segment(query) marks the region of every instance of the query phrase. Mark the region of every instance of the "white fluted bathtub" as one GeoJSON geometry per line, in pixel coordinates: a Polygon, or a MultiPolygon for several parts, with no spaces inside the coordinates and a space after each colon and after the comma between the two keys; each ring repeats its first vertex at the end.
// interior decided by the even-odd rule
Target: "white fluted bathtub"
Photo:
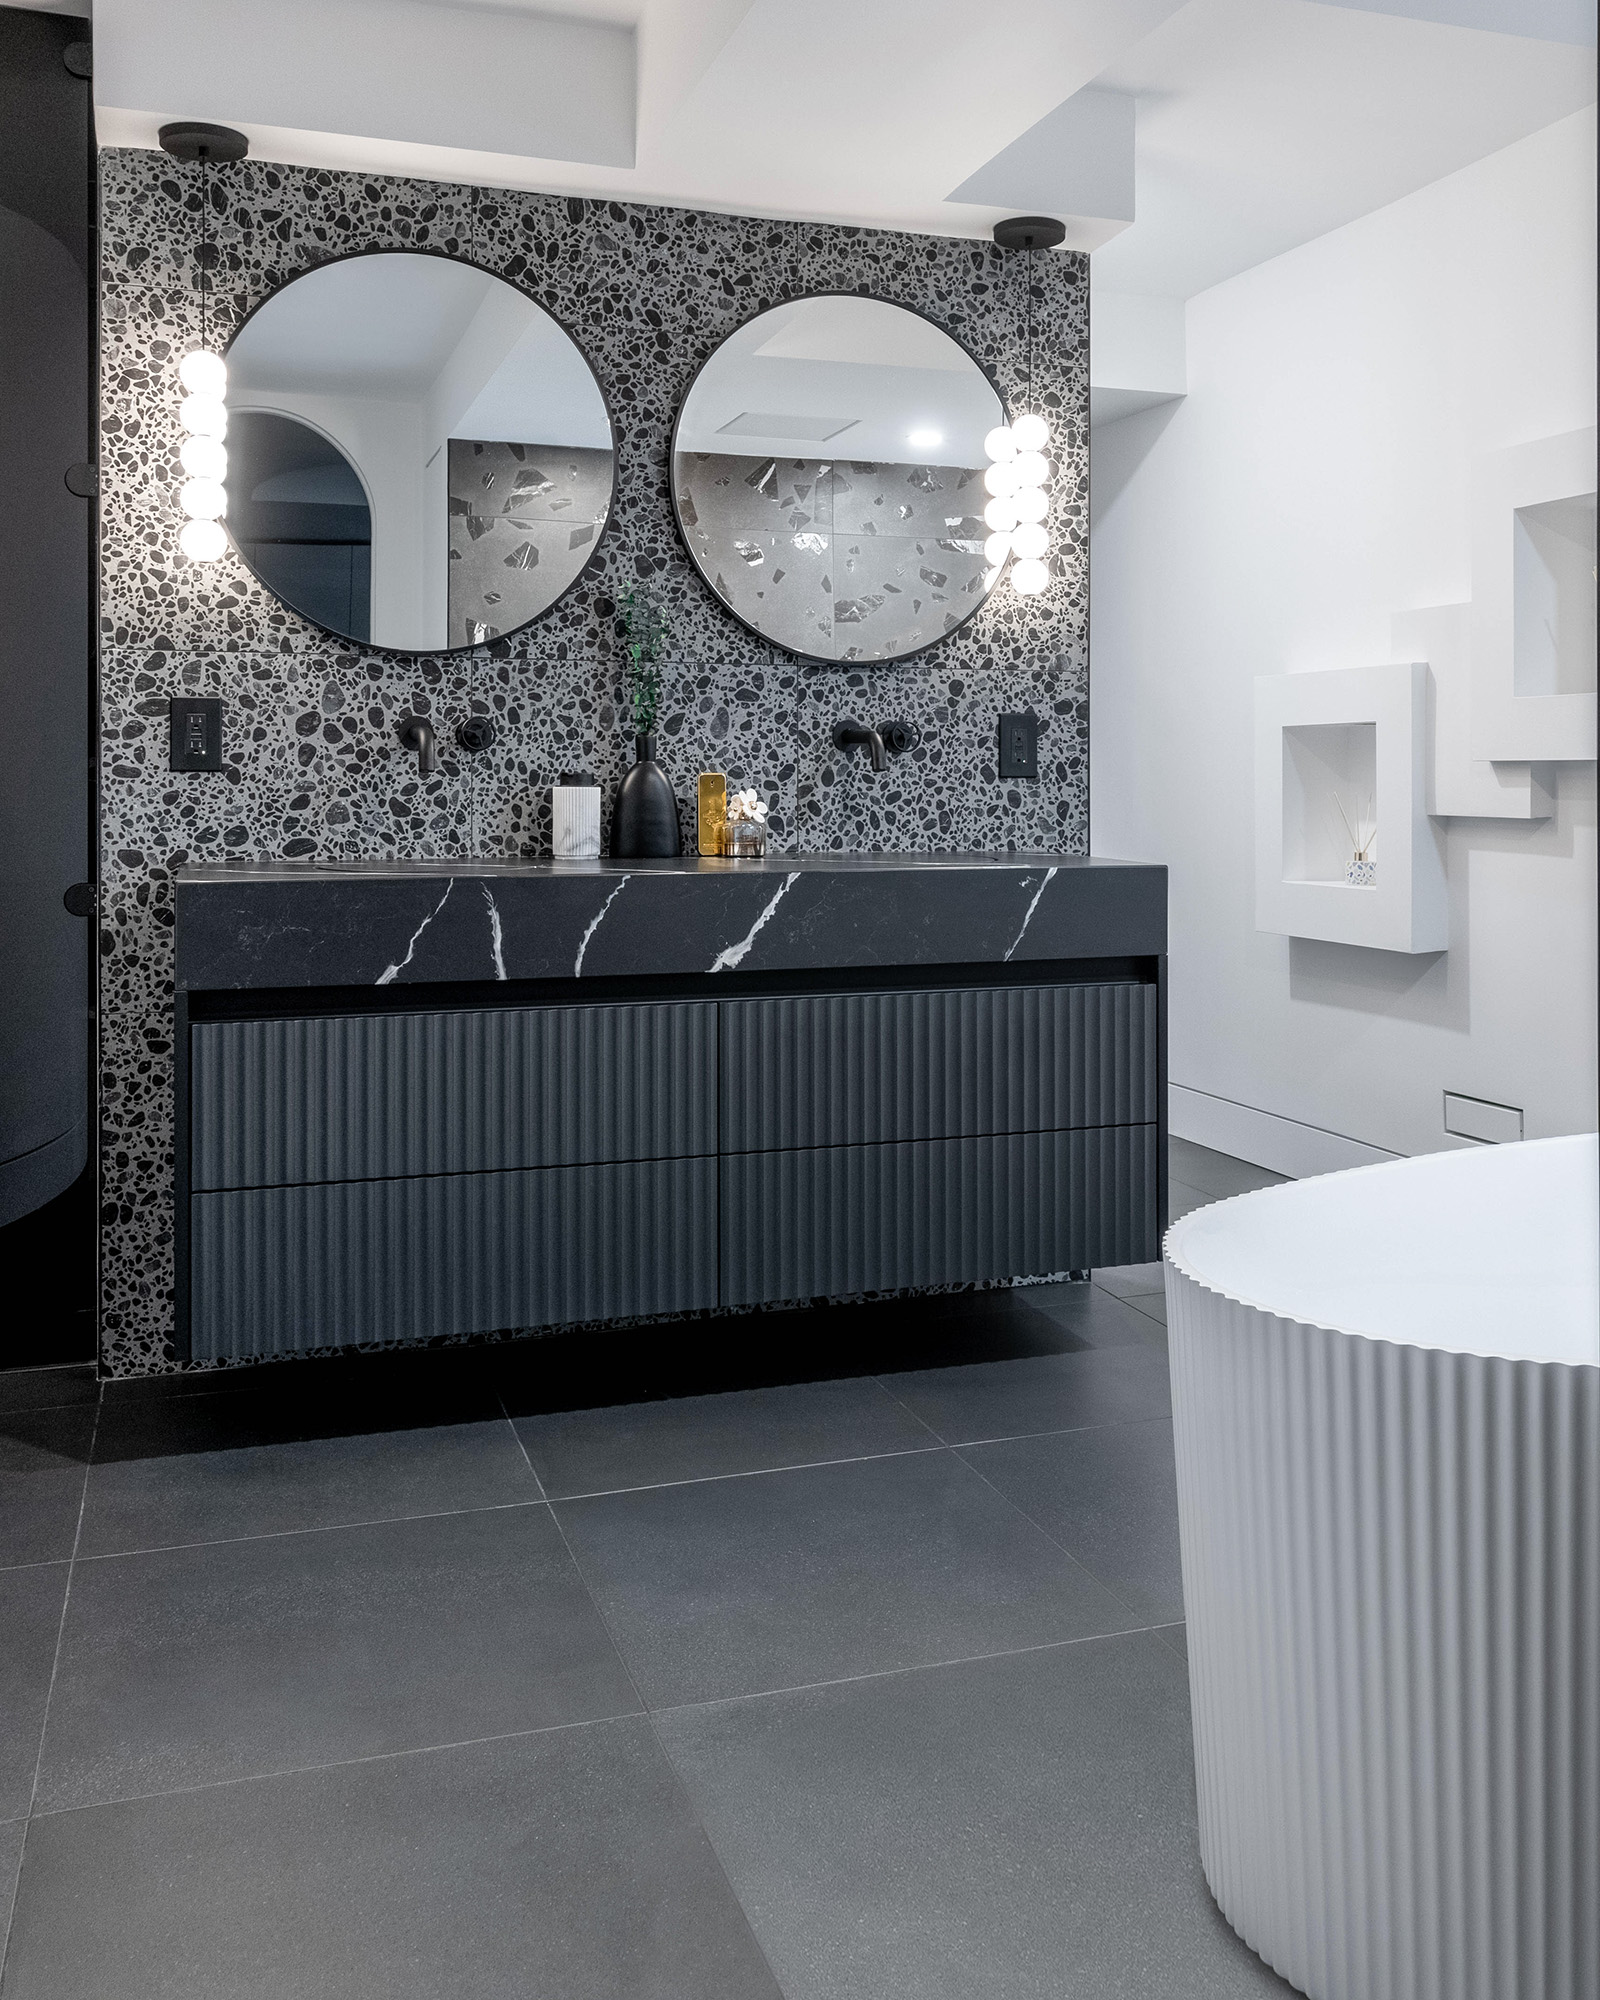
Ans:
{"type": "Polygon", "coordinates": [[[1168,1232],[1166,1272],[1183,1563],[1203,1864],[1217,1903],[1248,1944],[1313,2000],[1595,2000],[1600,1993],[1600,1294],[1596,1139],[1591,1136],[1438,1154],[1272,1188],[1192,1213],[1168,1232]]]}

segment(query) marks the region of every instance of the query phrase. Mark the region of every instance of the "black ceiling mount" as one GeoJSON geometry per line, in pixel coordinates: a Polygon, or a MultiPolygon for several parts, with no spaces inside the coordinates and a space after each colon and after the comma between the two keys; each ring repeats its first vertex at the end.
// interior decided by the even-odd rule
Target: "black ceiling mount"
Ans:
{"type": "Polygon", "coordinates": [[[1000,247],[1006,249],[1053,249],[1064,241],[1066,229],[1062,221],[1049,217],[1032,216],[1010,218],[996,224],[993,230],[994,241],[1000,247]]]}
{"type": "Polygon", "coordinates": [[[249,142],[245,135],[232,128],[193,121],[179,121],[163,125],[157,134],[160,147],[175,159],[185,162],[231,163],[247,156],[249,142]]]}

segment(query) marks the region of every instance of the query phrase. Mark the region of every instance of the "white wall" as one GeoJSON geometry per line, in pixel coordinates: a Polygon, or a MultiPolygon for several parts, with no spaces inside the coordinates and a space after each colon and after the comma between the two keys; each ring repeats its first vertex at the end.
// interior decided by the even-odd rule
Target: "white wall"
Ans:
{"type": "Polygon", "coordinates": [[[1171,871],[1171,1060],[1175,1131],[1202,1140],[1220,1135],[1287,1172],[1360,1156],[1319,1133],[1402,1154],[1445,1148],[1440,1095],[1446,1088],[1525,1107],[1529,1138],[1593,1127],[1596,1113],[1596,860],[1594,766],[1561,766],[1557,816],[1544,824],[1450,820],[1447,839],[1452,948],[1445,955],[1412,957],[1257,933],[1253,926],[1252,683],[1254,676],[1391,660],[1390,614],[1470,596],[1469,467],[1474,455],[1595,422],[1595,116],[1591,108],[1394,204],[1190,299],[1186,320],[1188,397],[1096,429],[1092,447],[1092,839],[1097,854],[1165,860],[1171,871]]]}

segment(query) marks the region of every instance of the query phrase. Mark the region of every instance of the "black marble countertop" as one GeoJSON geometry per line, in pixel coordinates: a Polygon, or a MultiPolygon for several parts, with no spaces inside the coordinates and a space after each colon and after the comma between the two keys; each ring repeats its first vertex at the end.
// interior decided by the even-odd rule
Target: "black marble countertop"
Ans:
{"type": "Polygon", "coordinates": [[[1155,955],[1166,951],[1166,868],[1054,854],[940,854],[907,853],[642,860],[242,862],[184,868],[176,877],[177,984],[187,990],[371,986],[994,963],[1155,955]]]}

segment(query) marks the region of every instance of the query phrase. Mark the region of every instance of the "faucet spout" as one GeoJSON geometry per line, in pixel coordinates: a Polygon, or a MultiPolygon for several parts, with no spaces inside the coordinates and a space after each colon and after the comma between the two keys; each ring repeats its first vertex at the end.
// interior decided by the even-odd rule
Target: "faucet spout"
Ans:
{"type": "Polygon", "coordinates": [[[869,749],[872,769],[881,773],[887,766],[887,752],[882,733],[878,729],[858,724],[852,718],[847,718],[835,726],[832,739],[834,746],[842,751],[861,747],[869,749]]]}
{"type": "Polygon", "coordinates": [[[408,712],[397,722],[397,733],[402,746],[417,753],[419,775],[426,777],[435,773],[437,766],[435,729],[429,719],[408,712]]]}

